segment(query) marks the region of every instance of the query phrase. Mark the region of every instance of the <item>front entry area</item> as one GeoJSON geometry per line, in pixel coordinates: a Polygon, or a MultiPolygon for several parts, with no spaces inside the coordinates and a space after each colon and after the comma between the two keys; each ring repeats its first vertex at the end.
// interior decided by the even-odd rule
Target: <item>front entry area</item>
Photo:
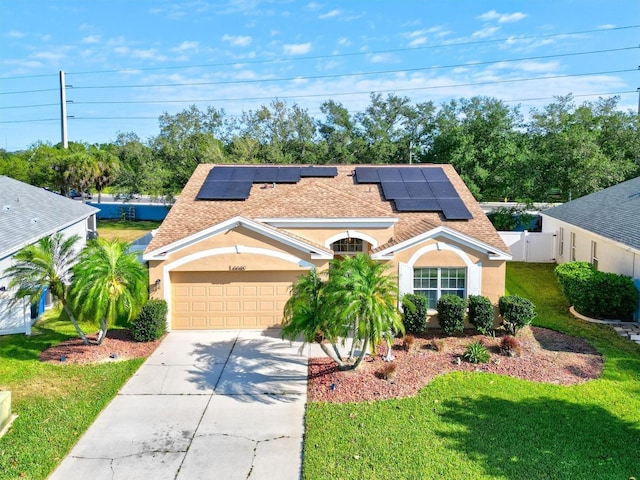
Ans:
{"type": "Polygon", "coordinates": [[[298,271],[241,271],[239,272],[171,272],[172,296],[172,329],[180,330],[197,329],[260,329],[281,325],[284,306],[289,297],[289,289],[302,272],[298,271]]]}

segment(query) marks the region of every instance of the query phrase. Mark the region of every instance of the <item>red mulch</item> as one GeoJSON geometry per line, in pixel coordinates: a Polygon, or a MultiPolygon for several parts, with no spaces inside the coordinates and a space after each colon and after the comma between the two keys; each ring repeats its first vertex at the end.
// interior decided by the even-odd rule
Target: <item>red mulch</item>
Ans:
{"type": "MultiPolygon", "coordinates": [[[[128,330],[110,330],[101,345],[83,345],[81,338],[73,338],[51,347],[41,353],[38,358],[44,362],[59,364],[80,364],[95,363],[124,360],[134,358],[147,357],[156,349],[161,340],[149,342],[139,342],[135,341],[128,330]]],[[[95,340],[98,335],[87,335],[90,339],[95,340]]]]}
{"type": "Polygon", "coordinates": [[[395,371],[388,379],[383,378],[382,369],[390,364],[382,360],[382,355],[386,350],[386,345],[379,346],[378,355],[365,358],[358,371],[339,371],[331,360],[326,357],[309,359],[308,400],[313,401],[322,401],[339,403],[369,401],[413,396],[438,375],[453,371],[479,371],[500,374],[532,381],[566,385],[577,384],[600,377],[603,367],[603,357],[583,339],[539,327],[529,327],[519,331],[517,338],[523,351],[520,357],[510,357],[500,353],[500,337],[493,338],[468,332],[462,337],[445,337],[441,331],[429,332],[426,337],[417,337],[409,353],[402,348],[402,339],[396,339],[393,348],[395,371]],[[485,364],[473,364],[461,359],[467,344],[480,339],[490,351],[490,362],[485,364]],[[446,348],[442,351],[437,351],[433,343],[434,338],[443,340],[446,348]]]}

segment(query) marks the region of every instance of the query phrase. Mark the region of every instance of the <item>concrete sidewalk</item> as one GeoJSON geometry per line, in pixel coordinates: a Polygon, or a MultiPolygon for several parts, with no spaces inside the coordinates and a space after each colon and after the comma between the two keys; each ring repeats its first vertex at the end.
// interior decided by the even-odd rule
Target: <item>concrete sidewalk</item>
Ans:
{"type": "Polygon", "coordinates": [[[50,478],[55,480],[86,479],[104,480],[163,479],[300,479],[307,380],[307,348],[304,354],[299,353],[300,344],[281,341],[279,331],[246,331],[176,331],[170,333],[90,427],[50,478]]]}

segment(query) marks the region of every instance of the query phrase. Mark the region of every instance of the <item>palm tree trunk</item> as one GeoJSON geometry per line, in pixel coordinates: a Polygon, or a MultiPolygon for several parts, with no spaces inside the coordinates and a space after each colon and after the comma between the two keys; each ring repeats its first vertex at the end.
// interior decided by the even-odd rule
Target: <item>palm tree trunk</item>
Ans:
{"type": "Polygon", "coordinates": [[[369,346],[369,339],[367,336],[364,341],[360,354],[357,359],[355,363],[353,364],[352,369],[357,369],[361,363],[367,353],[369,346]]]}
{"type": "Polygon", "coordinates": [[[89,345],[93,343],[87,338],[87,337],[80,327],[76,319],[71,310],[65,301],[61,300],[62,305],[64,310],[68,316],[78,335],[82,340],[85,345],[89,345]]]}
{"type": "Polygon", "coordinates": [[[96,340],[97,345],[101,345],[107,333],[107,323],[106,318],[103,317],[100,322],[100,329],[97,338],[97,342],[96,340]]]}
{"type": "Polygon", "coordinates": [[[345,365],[339,355],[336,355],[337,347],[336,348],[334,343],[333,345],[335,351],[331,351],[324,342],[320,342],[319,345],[323,352],[337,364],[339,368],[343,369],[345,365]]]}

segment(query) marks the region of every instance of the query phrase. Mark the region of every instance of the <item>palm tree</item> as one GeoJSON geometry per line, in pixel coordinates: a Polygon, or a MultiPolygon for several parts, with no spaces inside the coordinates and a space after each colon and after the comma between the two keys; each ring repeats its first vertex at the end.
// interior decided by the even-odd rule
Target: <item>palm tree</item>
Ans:
{"type": "Polygon", "coordinates": [[[393,333],[405,331],[397,305],[398,291],[394,279],[386,274],[386,266],[373,260],[365,254],[354,255],[331,261],[326,295],[333,315],[341,325],[353,324],[354,341],[362,341],[362,348],[352,368],[357,369],[369,349],[378,345],[385,338],[388,345],[387,359],[390,359],[393,333]]]}
{"type": "Polygon", "coordinates": [[[301,275],[291,287],[291,296],[285,305],[282,335],[285,339],[294,340],[301,335],[306,343],[317,342],[325,354],[331,358],[341,369],[346,367],[337,348],[336,342],[341,333],[340,326],[334,322],[326,314],[323,290],[325,283],[317,271],[313,268],[305,275],[301,275]],[[325,340],[331,344],[333,349],[329,349],[325,340]]]}
{"type": "Polygon", "coordinates": [[[108,327],[118,319],[130,320],[135,317],[146,300],[148,281],[146,268],[138,261],[135,253],[127,251],[129,244],[116,240],[109,242],[103,239],[99,239],[90,243],[82,253],[79,262],[74,269],[74,282],[72,287],[73,303],[80,317],[89,320],[99,320],[100,327],[96,343],[100,346],[106,335],[108,327]]]}
{"type": "Polygon", "coordinates": [[[70,304],[69,288],[72,278],[72,267],[76,263],[78,252],[76,245],[80,238],[77,234],[66,238],[59,232],[49,237],[43,237],[35,244],[26,246],[13,256],[14,265],[6,270],[3,278],[10,278],[9,287],[16,290],[15,299],[29,298],[33,300],[39,298],[47,288],[55,300],[59,301],[79,336],[85,344],[89,344],[89,340],[78,324],[70,304]]]}

